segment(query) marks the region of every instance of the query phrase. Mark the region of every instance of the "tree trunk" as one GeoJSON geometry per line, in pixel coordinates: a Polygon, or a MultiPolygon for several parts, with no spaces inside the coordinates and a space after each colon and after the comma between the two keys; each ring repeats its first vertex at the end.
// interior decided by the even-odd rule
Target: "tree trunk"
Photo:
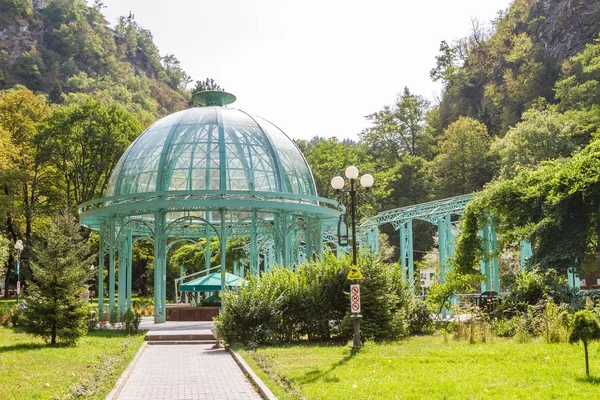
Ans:
{"type": "Polygon", "coordinates": [[[589,372],[589,367],[588,354],[587,341],[583,341],[584,346],[585,358],[586,370],[586,374],[588,378],[590,377],[589,372]]]}
{"type": "Polygon", "coordinates": [[[15,261],[13,256],[13,252],[12,252],[10,253],[9,254],[8,263],[5,277],[4,292],[4,298],[8,298],[9,296],[8,292],[9,284],[9,280],[13,266],[15,261]]]}

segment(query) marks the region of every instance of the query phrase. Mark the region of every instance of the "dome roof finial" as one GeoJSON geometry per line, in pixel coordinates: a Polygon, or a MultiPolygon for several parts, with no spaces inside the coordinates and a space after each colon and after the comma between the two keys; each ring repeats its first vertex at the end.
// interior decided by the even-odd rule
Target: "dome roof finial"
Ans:
{"type": "Polygon", "coordinates": [[[197,92],[192,95],[192,101],[196,104],[200,106],[224,106],[235,102],[236,98],[233,94],[224,91],[216,90],[209,90],[207,91],[203,91],[197,92]]]}

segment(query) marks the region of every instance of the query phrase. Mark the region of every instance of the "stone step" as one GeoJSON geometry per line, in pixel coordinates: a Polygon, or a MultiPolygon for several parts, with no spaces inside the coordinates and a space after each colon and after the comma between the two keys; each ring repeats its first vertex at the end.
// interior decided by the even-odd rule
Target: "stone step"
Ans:
{"type": "Polygon", "coordinates": [[[192,345],[211,344],[215,345],[215,340],[213,339],[211,340],[171,340],[149,341],[145,342],[149,345],[192,345]]]}
{"type": "Polygon", "coordinates": [[[210,332],[206,333],[165,332],[156,331],[154,332],[151,331],[146,334],[145,339],[147,342],[154,341],[171,341],[194,340],[200,340],[215,341],[214,337],[210,332]]]}

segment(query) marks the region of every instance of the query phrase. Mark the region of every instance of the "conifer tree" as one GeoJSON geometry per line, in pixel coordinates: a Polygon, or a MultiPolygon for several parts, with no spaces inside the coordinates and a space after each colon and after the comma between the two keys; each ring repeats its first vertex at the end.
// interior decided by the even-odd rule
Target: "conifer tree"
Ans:
{"type": "Polygon", "coordinates": [[[88,277],[93,258],[89,256],[89,246],[83,239],[79,231],[79,226],[76,219],[66,210],[52,219],[44,242],[39,243],[34,245],[34,254],[35,260],[31,266],[33,278],[29,285],[26,298],[26,307],[23,313],[23,325],[27,333],[40,336],[53,345],[57,343],[57,339],[68,344],[73,344],[83,335],[87,332],[86,318],[88,314],[87,304],[82,295],[86,281],[88,277]]]}

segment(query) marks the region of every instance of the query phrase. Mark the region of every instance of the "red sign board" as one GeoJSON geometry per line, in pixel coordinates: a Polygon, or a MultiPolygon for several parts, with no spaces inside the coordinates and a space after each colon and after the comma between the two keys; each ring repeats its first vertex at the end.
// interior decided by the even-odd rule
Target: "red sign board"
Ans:
{"type": "Polygon", "coordinates": [[[350,285],[351,308],[351,312],[354,313],[360,313],[361,311],[360,298],[360,289],[359,285],[355,284],[357,285],[350,285]]]}

